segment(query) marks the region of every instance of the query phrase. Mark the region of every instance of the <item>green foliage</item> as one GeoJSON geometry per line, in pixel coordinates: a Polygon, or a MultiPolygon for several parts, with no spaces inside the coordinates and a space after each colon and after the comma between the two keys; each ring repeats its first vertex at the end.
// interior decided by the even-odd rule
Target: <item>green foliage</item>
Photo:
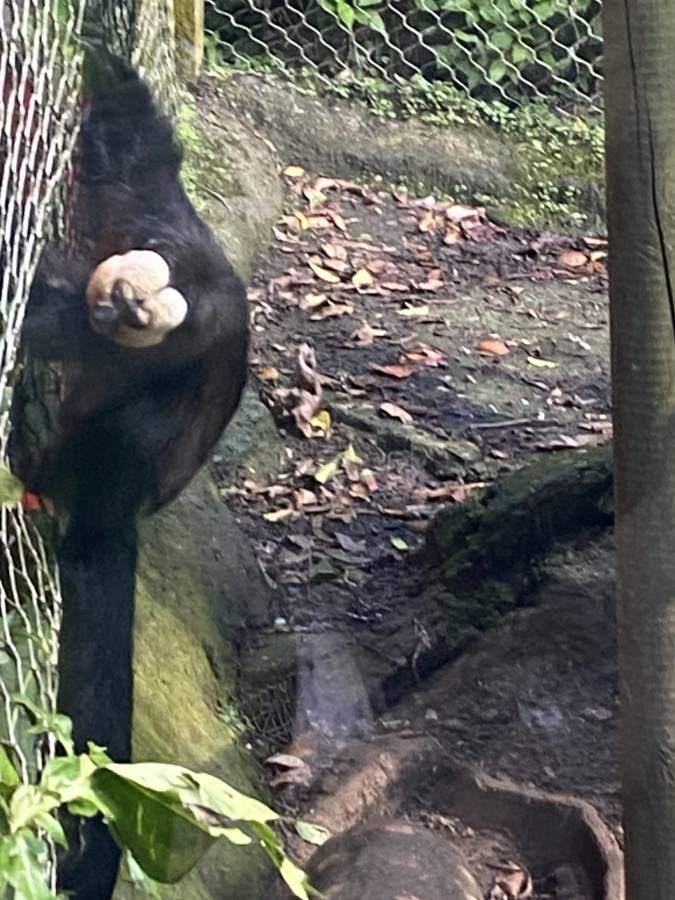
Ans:
{"type": "Polygon", "coordinates": [[[0,505],[12,505],[18,503],[21,499],[23,492],[23,487],[21,483],[9,470],[6,466],[0,464],[0,505]]]}
{"type": "Polygon", "coordinates": [[[176,883],[194,866],[214,841],[222,837],[237,845],[260,845],[265,849],[295,896],[307,900],[310,891],[303,873],[287,857],[272,825],[279,817],[260,801],[242,794],[215,777],[170,764],[114,764],[100,748],[90,745],[89,754],[71,754],[48,761],[37,784],[23,784],[7,751],[0,745],[0,897],[12,896],[26,900],[55,900],[55,894],[47,885],[46,874],[49,857],[48,840],[65,848],[66,838],[57,816],[60,808],[86,818],[102,812],[118,843],[129,853],[129,869],[136,884],[152,893],[153,882],[176,883]]]}
{"type": "Polygon", "coordinates": [[[594,69],[601,57],[600,17],[601,5],[598,0],[497,0],[415,0],[417,5],[440,19],[447,31],[447,39],[434,48],[440,65],[476,95],[484,98],[499,97],[519,100],[536,93],[558,94],[564,102],[567,83],[583,94],[591,95],[597,90],[597,78],[594,69]]]}
{"type": "Polygon", "coordinates": [[[428,81],[452,83],[478,98],[519,103],[531,96],[550,95],[563,105],[576,103],[582,95],[596,97],[602,48],[600,29],[601,0],[392,0],[301,0],[296,4],[273,0],[262,12],[243,0],[220,0],[216,7],[208,7],[207,22],[209,33],[207,58],[212,66],[221,61],[237,65],[244,60],[295,70],[308,64],[324,76],[357,77],[379,73],[389,80],[399,76],[409,80],[416,72],[428,81]]]}
{"type": "Polygon", "coordinates": [[[336,18],[347,31],[353,32],[355,27],[359,25],[370,31],[380,34],[386,38],[388,34],[382,15],[386,10],[386,4],[379,0],[341,0],[317,0],[319,6],[326,12],[336,18]]]}

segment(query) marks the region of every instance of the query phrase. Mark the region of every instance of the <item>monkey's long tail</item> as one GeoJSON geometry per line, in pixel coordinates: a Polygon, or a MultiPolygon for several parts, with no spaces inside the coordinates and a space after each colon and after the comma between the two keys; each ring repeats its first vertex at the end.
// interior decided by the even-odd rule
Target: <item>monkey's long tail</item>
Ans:
{"type": "MultiPolygon", "coordinates": [[[[58,554],[63,598],[63,616],[60,639],[59,677],[59,710],[72,718],[75,752],[86,752],[89,740],[105,748],[116,762],[130,762],[133,694],[133,636],[134,594],[137,547],[135,524],[132,519],[126,527],[98,532],[74,518],[58,554]]],[[[121,852],[104,822],[97,818],[85,820],[75,841],[59,868],[60,889],[72,891],[75,900],[108,900],[112,894],[119,867],[121,852]]]]}

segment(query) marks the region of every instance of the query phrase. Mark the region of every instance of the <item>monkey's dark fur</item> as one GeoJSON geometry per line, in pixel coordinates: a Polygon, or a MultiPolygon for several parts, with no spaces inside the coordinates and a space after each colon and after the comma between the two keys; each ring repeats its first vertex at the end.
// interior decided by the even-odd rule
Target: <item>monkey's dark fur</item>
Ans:
{"type": "MultiPolygon", "coordinates": [[[[60,655],[60,709],[73,719],[76,751],[86,751],[87,740],[106,747],[115,761],[129,761],[131,752],[133,612],[137,514],[156,510],[176,496],[201,466],[236,409],[245,380],[247,353],[247,311],[244,289],[208,228],[198,217],[179,180],[181,157],[170,122],[158,112],[148,88],[125,63],[109,60],[111,79],[95,93],[83,121],[77,169],[75,219],[80,238],[76,256],[46,250],[40,263],[27,310],[23,334],[28,356],[64,360],[67,392],[62,407],[59,433],[35,472],[22,474],[30,490],[50,497],[67,516],[68,525],[59,553],[64,602],[60,655]],[[93,270],[102,259],[134,249],[153,249],[169,263],[172,285],[181,292],[189,307],[185,320],[158,345],[141,349],[126,348],[93,331],[85,301],[85,288],[93,270]]],[[[100,822],[86,828],[84,854],[65,871],[62,888],[74,891],[77,900],[105,900],[111,895],[120,854],[100,822]]]]}

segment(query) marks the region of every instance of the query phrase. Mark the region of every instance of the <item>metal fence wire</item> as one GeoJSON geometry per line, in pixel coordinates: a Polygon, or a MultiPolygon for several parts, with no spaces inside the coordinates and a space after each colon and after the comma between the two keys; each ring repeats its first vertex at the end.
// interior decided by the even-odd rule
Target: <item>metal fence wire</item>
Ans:
{"type": "MultiPolygon", "coordinates": [[[[32,280],[42,248],[47,240],[64,241],[72,156],[78,135],[84,41],[102,40],[144,70],[166,109],[175,109],[176,83],[173,56],[171,0],[126,0],[119,2],[88,0],[3,0],[0,6],[0,317],[0,489],[3,493],[0,509],[0,744],[8,752],[24,784],[34,782],[46,760],[55,750],[55,736],[49,733],[57,700],[57,655],[61,605],[58,578],[50,552],[53,524],[46,515],[27,510],[25,503],[6,503],[14,400],[27,384],[28,372],[19,359],[20,332],[32,280]]],[[[41,396],[33,409],[22,409],[22,418],[48,415],[49,400],[41,396]]],[[[54,853],[45,871],[47,882],[55,886],[54,853]]],[[[38,382],[52,385],[51,375],[43,373],[38,382]]],[[[27,425],[39,432],[44,422],[31,421],[27,425]]]]}
{"type": "Polygon", "coordinates": [[[207,54],[220,61],[248,69],[270,69],[290,76],[310,73],[326,85],[371,77],[393,86],[414,78],[451,84],[468,95],[489,101],[499,100],[512,107],[536,98],[566,109],[600,108],[602,38],[600,28],[601,0],[206,0],[207,54]]]}
{"type": "MultiPolygon", "coordinates": [[[[72,111],[78,86],[80,61],[72,42],[82,22],[83,3],[10,0],[1,7],[0,32],[0,313],[3,327],[0,336],[0,462],[7,468],[12,392],[23,313],[37,259],[51,224],[51,217],[64,183],[76,131],[72,111]]],[[[26,701],[49,713],[54,710],[56,690],[55,662],[59,612],[59,591],[42,539],[32,519],[20,506],[0,506],[1,551],[0,572],[0,695],[4,715],[0,716],[0,731],[5,745],[11,747],[23,780],[33,777],[46,747],[26,731],[35,713],[28,710],[26,701]]]]}

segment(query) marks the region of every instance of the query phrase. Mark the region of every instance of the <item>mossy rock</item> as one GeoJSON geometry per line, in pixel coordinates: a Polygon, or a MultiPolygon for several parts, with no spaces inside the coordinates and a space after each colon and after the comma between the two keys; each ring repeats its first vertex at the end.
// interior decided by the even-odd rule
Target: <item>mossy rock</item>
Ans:
{"type": "Polygon", "coordinates": [[[362,104],[302,90],[270,76],[248,74],[231,77],[222,88],[214,77],[208,89],[225,94],[231,104],[237,104],[276,145],[286,161],[346,178],[380,176],[387,185],[403,185],[419,194],[449,195],[459,201],[484,203],[493,216],[507,224],[573,230],[603,230],[605,219],[603,158],[598,146],[574,131],[579,124],[569,117],[569,132],[553,133],[552,128],[524,120],[511,123],[511,130],[500,129],[473,115],[461,124],[449,116],[447,122],[431,124],[422,115],[404,119],[375,116],[362,104]]]}
{"type": "Polygon", "coordinates": [[[437,516],[428,531],[424,554],[429,565],[428,593],[433,594],[446,619],[448,645],[462,644],[475,633],[486,630],[520,602],[523,592],[533,587],[537,577],[536,561],[544,557],[557,543],[611,523],[612,456],[610,446],[584,451],[563,451],[504,476],[480,496],[461,504],[448,505],[437,516]]]}

